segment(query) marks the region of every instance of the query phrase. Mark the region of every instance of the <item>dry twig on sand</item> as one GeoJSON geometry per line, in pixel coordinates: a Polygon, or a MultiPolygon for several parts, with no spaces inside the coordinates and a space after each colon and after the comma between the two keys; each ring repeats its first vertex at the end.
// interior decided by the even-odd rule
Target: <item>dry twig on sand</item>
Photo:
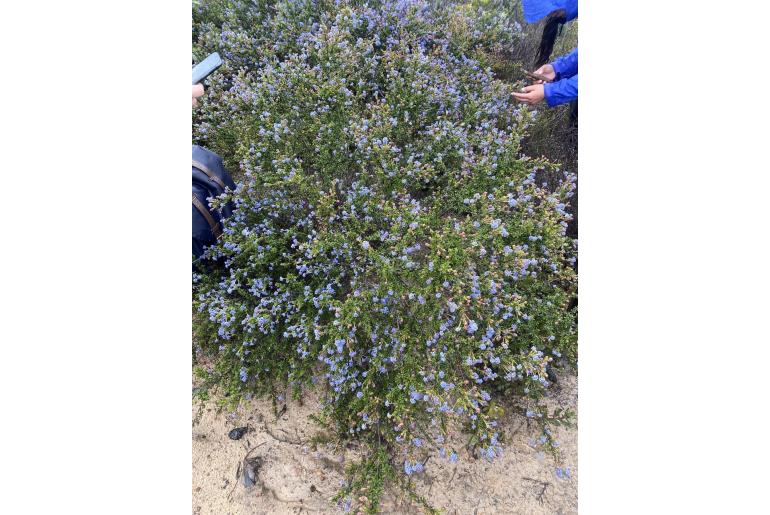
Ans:
{"type": "Polygon", "coordinates": [[[536,483],[542,487],[541,491],[536,495],[537,500],[543,505],[544,499],[544,495],[548,486],[551,484],[548,482],[527,477],[522,477],[522,479],[536,483]]]}

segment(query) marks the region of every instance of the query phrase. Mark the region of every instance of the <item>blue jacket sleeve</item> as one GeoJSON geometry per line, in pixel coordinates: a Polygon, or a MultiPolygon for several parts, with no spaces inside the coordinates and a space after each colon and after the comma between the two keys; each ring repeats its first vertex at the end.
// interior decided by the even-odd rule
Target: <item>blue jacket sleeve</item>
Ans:
{"type": "Polygon", "coordinates": [[[574,76],[554,82],[544,84],[544,94],[548,105],[552,107],[558,105],[570,102],[578,98],[578,76],[576,73],[574,76]]]}
{"type": "Polygon", "coordinates": [[[572,77],[578,73],[578,51],[577,48],[572,50],[570,53],[555,60],[552,64],[554,71],[557,75],[557,80],[572,77]]]}

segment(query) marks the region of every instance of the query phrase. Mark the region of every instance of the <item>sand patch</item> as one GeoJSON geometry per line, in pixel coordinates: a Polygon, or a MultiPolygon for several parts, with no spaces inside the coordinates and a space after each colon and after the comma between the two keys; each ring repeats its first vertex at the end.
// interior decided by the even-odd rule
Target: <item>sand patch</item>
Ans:
{"type": "MultiPolygon", "coordinates": [[[[308,416],[321,410],[319,402],[312,394],[305,397],[302,403],[287,399],[285,412],[276,418],[271,400],[262,399],[245,402],[233,413],[220,411],[213,402],[193,405],[193,419],[198,419],[192,428],[193,462],[193,514],[265,514],[342,513],[343,509],[329,500],[339,489],[346,464],[361,456],[354,445],[340,451],[329,444],[318,445],[315,451],[310,439],[322,431],[308,416]],[[242,478],[245,458],[250,460],[257,477],[255,486],[245,487],[242,478]],[[233,428],[247,426],[251,429],[240,440],[231,440],[227,435],[233,428]]],[[[570,468],[571,478],[563,479],[556,477],[554,458],[539,453],[530,446],[531,438],[538,436],[534,426],[528,427],[525,417],[508,413],[500,422],[506,437],[505,454],[492,462],[473,458],[464,450],[455,464],[432,455],[424,473],[412,476],[416,491],[427,498],[435,507],[444,508],[448,514],[577,514],[577,428],[556,430],[563,454],[563,465],[570,468]]],[[[548,403],[577,410],[577,376],[563,375],[550,394],[548,403]]],[[[419,513],[419,508],[394,489],[384,495],[382,513],[419,513]]],[[[455,448],[462,447],[461,435],[456,435],[455,448]]]]}

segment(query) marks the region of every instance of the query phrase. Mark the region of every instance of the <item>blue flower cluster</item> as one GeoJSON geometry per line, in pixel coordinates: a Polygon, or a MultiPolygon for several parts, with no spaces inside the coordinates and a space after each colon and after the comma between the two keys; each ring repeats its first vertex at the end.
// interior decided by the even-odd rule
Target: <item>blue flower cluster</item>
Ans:
{"type": "Polygon", "coordinates": [[[320,387],[325,396],[324,414],[343,433],[378,446],[383,439],[404,461],[404,474],[419,473],[430,452],[454,462],[459,454],[444,443],[450,427],[459,423],[476,436],[477,454],[491,460],[502,453],[497,424],[501,411],[490,393],[506,383],[536,400],[549,386],[547,369],[555,359],[576,359],[575,316],[569,305],[576,287],[574,242],[567,237],[567,202],[575,187],[575,177],[542,160],[522,156],[520,143],[531,116],[511,99],[512,86],[496,78],[483,56],[516,42],[521,30],[485,11],[454,10],[451,3],[388,0],[367,6],[351,1],[208,2],[202,2],[194,12],[194,44],[201,54],[218,49],[227,62],[212,78],[206,101],[195,113],[193,132],[200,142],[221,154],[240,184],[215,202],[233,201],[236,211],[225,223],[222,239],[205,252],[217,264],[195,278],[196,335],[202,352],[211,352],[208,371],[235,398],[246,392],[271,393],[279,385],[320,387]],[[543,186],[542,174],[558,177],[543,186]]]}

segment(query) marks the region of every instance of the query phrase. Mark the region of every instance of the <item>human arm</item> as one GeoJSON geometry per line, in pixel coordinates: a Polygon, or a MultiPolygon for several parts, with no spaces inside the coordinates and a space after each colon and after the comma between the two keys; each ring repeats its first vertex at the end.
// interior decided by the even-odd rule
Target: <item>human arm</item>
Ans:
{"type": "Polygon", "coordinates": [[[572,77],[578,73],[578,51],[576,47],[568,54],[557,59],[550,64],[557,80],[568,78],[572,77]]]}
{"type": "Polygon", "coordinates": [[[550,107],[570,102],[578,98],[578,75],[576,74],[571,77],[557,81],[558,82],[547,83],[542,86],[545,99],[550,107]]]}
{"type": "MultiPolygon", "coordinates": [[[[578,58],[577,49],[574,50],[568,54],[557,59],[550,64],[546,64],[535,70],[534,74],[541,75],[552,81],[556,81],[574,76],[578,71],[578,58]]],[[[545,82],[541,80],[536,82],[536,84],[542,84],[545,82]]]]}

